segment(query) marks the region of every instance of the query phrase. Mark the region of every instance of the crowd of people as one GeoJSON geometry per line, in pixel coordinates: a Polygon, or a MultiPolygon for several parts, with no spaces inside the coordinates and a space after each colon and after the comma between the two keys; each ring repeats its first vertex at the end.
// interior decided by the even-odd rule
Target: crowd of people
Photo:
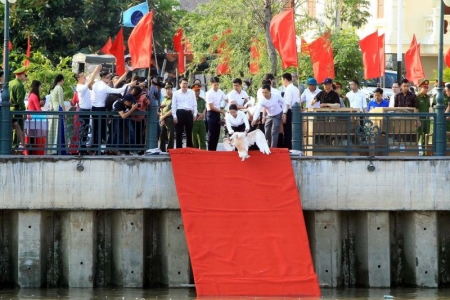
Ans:
{"type": "MultiPolygon", "coordinates": [[[[74,118],[70,141],[67,140],[65,117],[60,114],[49,115],[46,135],[45,154],[66,154],[67,143],[77,148],[79,153],[83,155],[100,153],[101,146],[106,144],[105,154],[125,154],[138,155],[143,153],[146,146],[147,113],[149,105],[153,102],[158,108],[159,125],[156,133],[159,138],[159,151],[166,152],[171,148],[192,147],[216,152],[221,137],[229,136],[236,132],[250,132],[258,128],[264,132],[269,146],[292,149],[292,108],[297,102],[303,109],[312,108],[339,108],[346,107],[355,108],[362,112],[368,112],[377,107],[414,107],[420,112],[431,112],[436,102],[428,93],[429,81],[424,79],[419,85],[419,93],[415,93],[410,90],[410,83],[406,79],[392,84],[393,96],[388,100],[383,95],[383,89],[376,88],[369,102],[357,79],[348,82],[349,91],[344,95],[342,84],[327,77],[321,84],[321,90],[316,79],[311,77],[306,80],[306,87],[296,81],[296,74],[286,73],[282,74],[280,87],[276,88],[277,80],[273,74],[266,74],[258,88],[254,91],[256,98],[249,94],[252,82],[238,78],[233,79],[231,91],[225,93],[220,87],[221,81],[219,77],[210,77],[209,88],[197,78],[191,85],[187,78],[180,78],[178,88],[170,78],[164,82],[159,76],[153,76],[149,83],[143,78],[132,76],[129,71],[121,76],[110,73],[98,65],[88,78],[82,71],[74,75],[77,83],[72,103],[80,113],[74,118]],[[111,110],[114,114],[100,114],[111,110]]],[[[10,83],[11,111],[40,111],[44,104],[41,95],[41,82],[34,80],[31,85],[28,97],[28,109],[24,105],[25,93],[23,82],[27,80],[25,67],[14,71],[15,78],[10,83]]],[[[58,74],[51,85],[47,106],[49,111],[65,111],[63,86],[65,81],[63,75],[58,74]]],[[[14,133],[13,142],[22,148],[38,143],[32,133],[26,144],[24,138],[24,117],[13,114],[12,126],[14,133]]],[[[422,122],[422,134],[418,143],[423,143],[423,135],[431,131],[429,122],[422,122]]],[[[445,88],[445,105],[449,107],[450,83],[445,88]]],[[[30,112],[28,119],[37,118],[30,112]]]]}

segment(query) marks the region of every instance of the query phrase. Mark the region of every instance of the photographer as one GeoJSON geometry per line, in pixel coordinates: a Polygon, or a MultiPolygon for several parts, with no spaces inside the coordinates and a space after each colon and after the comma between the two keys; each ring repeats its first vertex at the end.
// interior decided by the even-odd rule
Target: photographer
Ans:
{"type": "MultiPolygon", "coordinates": [[[[145,139],[143,135],[145,131],[146,125],[146,115],[132,115],[128,122],[130,133],[133,131],[135,134],[135,143],[136,147],[144,147],[145,139]]],[[[130,89],[130,94],[134,96],[137,101],[137,107],[136,112],[146,112],[149,105],[150,101],[146,93],[139,86],[135,86],[130,89]]]]}
{"type": "MultiPolygon", "coordinates": [[[[129,121],[128,117],[138,108],[136,103],[137,101],[134,96],[130,94],[126,94],[122,100],[117,100],[113,105],[113,110],[119,114],[114,116],[113,121],[113,145],[119,148],[125,148],[125,128],[128,128],[125,125],[127,121],[129,121]]],[[[119,155],[120,153],[119,149],[117,149],[116,154],[119,155]]],[[[130,137],[133,133],[129,132],[130,137]]]]}

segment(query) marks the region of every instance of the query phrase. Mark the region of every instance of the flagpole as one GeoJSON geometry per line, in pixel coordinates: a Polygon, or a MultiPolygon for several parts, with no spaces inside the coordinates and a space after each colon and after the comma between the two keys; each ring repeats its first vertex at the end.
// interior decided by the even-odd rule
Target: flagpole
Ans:
{"type": "Polygon", "coordinates": [[[159,70],[160,72],[157,60],[156,48],[155,43],[153,32],[153,29],[152,31],[152,37],[153,49],[154,53],[155,61],[156,66],[155,66],[158,72],[159,75],[159,70]]]}
{"type": "Polygon", "coordinates": [[[398,19],[397,30],[397,81],[401,83],[402,75],[401,76],[402,69],[402,36],[403,32],[402,28],[403,18],[403,10],[402,12],[403,6],[403,0],[398,0],[398,14],[397,21],[398,19]]]}

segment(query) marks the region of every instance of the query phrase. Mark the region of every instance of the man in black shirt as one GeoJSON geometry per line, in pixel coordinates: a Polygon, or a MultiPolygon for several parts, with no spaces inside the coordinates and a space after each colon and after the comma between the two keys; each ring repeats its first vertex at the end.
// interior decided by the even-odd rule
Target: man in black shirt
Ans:
{"type": "Polygon", "coordinates": [[[312,102],[311,105],[312,106],[317,102],[319,102],[321,108],[329,107],[332,108],[338,108],[340,107],[340,103],[339,94],[332,89],[332,84],[333,80],[330,78],[326,78],[323,83],[324,90],[318,93],[312,102]]]}
{"type": "MultiPolygon", "coordinates": [[[[125,131],[127,127],[125,123],[127,118],[138,108],[136,104],[137,101],[134,96],[130,94],[126,94],[122,99],[118,99],[112,106],[113,110],[119,114],[114,116],[113,121],[113,144],[117,147],[124,147],[125,131]]],[[[115,153],[119,155],[119,152],[115,153]]]]}

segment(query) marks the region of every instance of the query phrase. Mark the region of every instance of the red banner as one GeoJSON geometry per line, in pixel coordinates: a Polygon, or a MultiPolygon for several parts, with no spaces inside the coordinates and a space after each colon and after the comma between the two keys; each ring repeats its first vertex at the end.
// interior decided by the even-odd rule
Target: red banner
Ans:
{"type": "Polygon", "coordinates": [[[236,152],[214,152],[187,148],[170,150],[171,161],[195,280],[197,296],[237,295],[242,296],[320,296],[318,280],[314,270],[301,204],[292,166],[291,158],[287,149],[271,149],[271,155],[265,155],[257,151],[250,151],[250,157],[242,163],[236,152]],[[199,171],[198,166],[209,166],[199,171]],[[261,176],[260,170],[265,170],[261,176]]]}

